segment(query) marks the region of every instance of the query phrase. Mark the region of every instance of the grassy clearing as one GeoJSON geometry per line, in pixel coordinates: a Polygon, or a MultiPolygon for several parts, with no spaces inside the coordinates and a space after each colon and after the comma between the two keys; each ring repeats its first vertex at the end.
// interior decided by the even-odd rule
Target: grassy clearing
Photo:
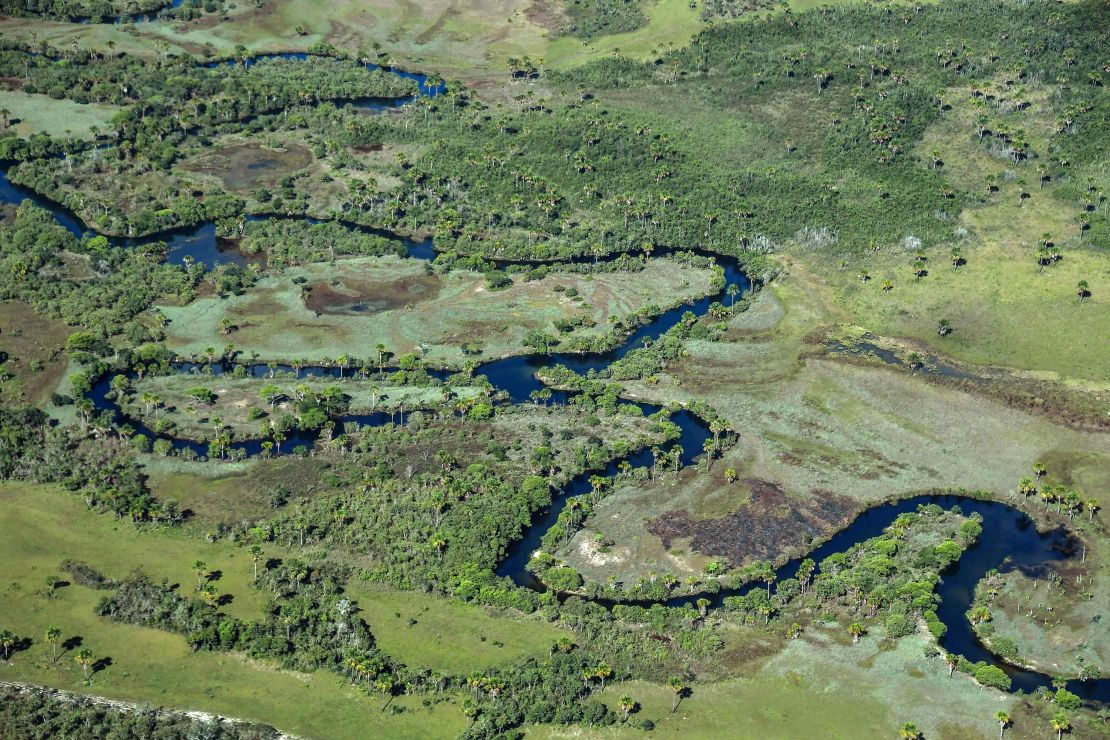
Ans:
{"type": "Polygon", "coordinates": [[[956,271],[947,261],[947,250],[931,250],[928,276],[918,281],[911,274],[912,255],[885,255],[867,260],[872,280],[862,284],[853,272],[825,271],[835,291],[859,324],[881,335],[915,337],[940,352],[977,364],[996,365],[1049,373],[1060,379],[1086,380],[1103,385],[1110,384],[1110,355],[1100,343],[1089,338],[1110,335],[1110,254],[1091,251],[1069,251],[1062,262],[1041,272],[1035,264],[1032,245],[1008,245],[992,240],[968,251],[968,264],[956,271]],[[1093,295],[1081,303],[1075,294],[1078,280],[1088,280],[1093,295]],[[947,337],[938,336],[937,323],[945,317],[951,321],[955,331],[947,337]],[[884,292],[879,284],[888,277],[896,283],[892,291],[884,292]]]}
{"type": "MultiPolygon", "coordinates": [[[[929,737],[993,738],[998,732],[992,714],[1002,709],[1015,715],[1018,706],[1013,697],[989,690],[977,690],[968,678],[950,678],[942,660],[923,658],[925,639],[914,635],[891,644],[870,635],[854,646],[846,634],[813,628],[745,678],[695,685],[672,715],[672,693],[669,687],[643,682],[626,682],[606,689],[602,698],[618,712],[619,696],[630,695],[640,706],[632,719],[653,721],[655,728],[650,734],[629,726],[591,732],[569,733],[558,728],[535,728],[528,736],[553,738],[574,737],[836,738],[895,737],[902,722],[912,721],[929,737]]],[[[1018,737],[1034,735],[1015,723],[1018,737]]]]}
{"type": "Polygon", "coordinates": [[[283,497],[291,501],[314,496],[321,486],[320,475],[327,466],[322,461],[289,456],[265,461],[253,460],[236,463],[224,462],[214,463],[187,461],[176,458],[147,455],[143,466],[149,477],[148,484],[157,499],[175,499],[182,508],[193,512],[187,526],[205,532],[217,523],[235,524],[245,521],[253,521],[273,513],[272,493],[280,487],[285,493],[283,497]]]}
{"type": "Polygon", "coordinates": [[[363,359],[377,358],[376,346],[380,341],[394,354],[414,353],[423,343],[427,360],[459,367],[466,361],[461,346],[471,341],[482,346],[481,360],[526,352],[522,342],[530,328],[554,332],[555,320],[586,316],[597,326],[578,329],[566,336],[597,336],[606,330],[610,315],[624,316],[652,304],[660,306],[709,293],[712,272],[660,259],[643,271],[595,275],[555,274],[528,283],[518,276],[513,287],[490,292],[480,274],[456,271],[441,275],[427,275],[422,261],[394,258],[360,258],[288,269],[279,277],[263,279],[245,295],[226,299],[202,298],[184,307],[162,308],[169,320],[168,342],[177,352],[203,353],[207,347],[232,342],[240,349],[267,359],[319,358],[337,351],[363,359]],[[311,289],[307,301],[292,280],[300,275],[311,289]],[[238,328],[228,336],[221,334],[220,321],[226,317],[238,328]],[[555,290],[556,286],[577,288],[577,298],[555,290]]]}
{"type": "Polygon", "coordinates": [[[64,342],[71,330],[61,322],[41,317],[29,305],[16,301],[0,302],[0,351],[8,355],[7,361],[1,366],[0,377],[11,376],[0,382],[0,399],[10,402],[40,404],[46,401],[65,373],[68,360],[64,353],[64,342]]]}
{"type": "MultiPolygon", "coordinates": [[[[47,575],[65,576],[57,567],[65,559],[85,561],[109,578],[124,578],[140,566],[154,578],[167,577],[189,592],[198,579],[193,570],[193,562],[203,560],[211,572],[222,574],[214,583],[221,592],[233,598],[226,608],[229,614],[243,618],[256,618],[265,608],[266,595],[250,586],[252,568],[248,555],[231,547],[198,541],[179,533],[138,529],[131,523],[87,511],[79,494],[65,492],[59,488],[8,483],[0,487],[0,506],[6,526],[4,561],[13,569],[6,574],[15,578],[15,590],[26,595],[20,600],[33,610],[49,611],[55,602],[31,594],[45,587],[47,575]]],[[[63,602],[82,587],[74,585],[60,590],[57,602],[63,602]]]]}
{"type": "Polygon", "coordinates": [[[632,32],[602,37],[589,44],[570,38],[551,39],[548,28],[530,0],[484,0],[463,4],[440,0],[416,4],[402,0],[338,0],[323,6],[313,0],[290,0],[259,5],[241,3],[222,17],[212,15],[190,22],[151,22],[122,27],[105,24],[84,25],[24,19],[5,19],[4,35],[27,41],[31,33],[57,47],[69,48],[75,39],[81,48],[104,49],[109,39],[115,42],[117,51],[150,56],[161,52],[228,55],[240,44],[252,50],[285,51],[302,50],[322,41],[350,51],[368,49],[377,40],[393,61],[409,67],[442,72],[481,83],[505,74],[509,57],[545,58],[550,66],[569,67],[619,50],[627,55],[646,56],[655,46],[684,45],[703,25],[698,7],[690,7],[688,0],[658,0],[647,9],[648,24],[632,32]]]}
{"type": "Polygon", "coordinates": [[[35,641],[28,650],[16,653],[10,663],[0,663],[0,679],[25,681],[158,706],[200,710],[262,721],[298,735],[317,738],[404,737],[441,737],[459,734],[466,724],[461,712],[449,701],[425,708],[407,696],[393,702],[404,710],[398,714],[381,713],[380,702],[357,693],[332,673],[296,674],[232,654],[192,653],[182,637],[160,631],[108,622],[95,616],[92,610],[102,594],[76,584],[60,589],[55,600],[35,595],[63,557],[81,558],[112,576],[121,576],[140,565],[156,578],[164,575],[187,584],[195,580],[190,566],[198,557],[225,572],[218,585],[237,594],[228,611],[244,616],[257,607],[246,583],[248,559],[230,547],[189,540],[173,534],[141,532],[84,510],[77,496],[48,487],[5,483],[0,489],[0,520],[5,521],[5,536],[0,539],[0,583],[5,601],[4,626],[35,641]],[[66,652],[55,665],[40,635],[51,624],[60,626],[66,638],[77,636],[100,657],[111,657],[111,665],[94,675],[91,687],[82,685],[80,669],[66,652]]]}
{"type": "Polygon", "coordinates": [[[328,387],[337,385],[348,400],[348,411],[353,414],[402,409],[407,411],[443,404],[444,391],[449,391],[453,398],[472,398],[482,393],[479,388],[468,386],[451,388],[388,385],[370,381],[343,381],[285,377],[271,379],[237,378],[229,376],[197,376],[176,374],[162,377],[148,377],[135,383],[135,398],[139,400],[140,411],[149,426],[157,421],[172,424],[175,435],[195,439],[208,439],[215,435],[215,419],[220,419],[221,427],[230,429],[236,439],[266,436],[270,417],[283,414],[296,414],[300,388],[307,388],[310,395],[321,393],[328,387]],[[198,387],[208,388],[216,397],[211,403],[199,401],[189,395],[189,391],[198,387]],[[269,385],[277,386],[281,393],[273,407],[258,394],[269,385]],[[159,397],[162,408],[155,409],[140,402],[147,392],[159,397]]]}
{"type": "Polygon", "coordinates": [[[1103,667],[1110,664],[1110,642],[1098,638],[1100,621],[1110,612],[1110,544],[1105,527],[1107,508],[1110,504],[1110,449],[1099,454],[1054,449],[1040,459],[1048,469],[1042,485],[1061,485],[1079,490],[1085,500],[1094,498],[1100,509],[1096,512],[1083,512],[1070,519],[1050,506],[1045,516],[1060,526],[1066,526],[1080,537],[1080,555],[1036,573],[1007,572],[984,580],[979,587],[979,597],[985,599],[993,620],[980,627],[990,633],[987,638],[1004,637],[1014,641],[1020,660],[1052,675],[1079,675],[1085,665],[1103,667]]]}
{"type": "MultiPolygon", "coordinates": [[[[938,187],[945,182],[983,198],[983,202],[963,211],[960,221],[970,234],[964,247],[967,263],[957,271],[951,267],[948,244],[929,251],[926,277],[919,280],[912,275],[913,253],[894,247],[855,261],[847,271],[816,259],[812,262],[860,324],[877,333],[913,337],[955,357],[972,362],[1054,373],[1060,378],[1110,383],[1110,353],[1089,338],[1110,334],[1110,255],[1082,244],[1078,227],[1080,203],[1055,197],[1056,183],[1050,180],[1040,187],[1037,166],[1050,149],[1055,119],[1046,88],[1033,84],[1023,93],[1030,106],[1009,114],[988,111],[988,128],[1003,126],[1025,130],[1033,158],[1017,165],[992,149],[990,136],[980,143],[975,123],[982,110],[971,105],[970,90],[957,88],[949,92],[953,108],[928,129],[915,151],[924,168],[935,153],[942,164],[935,169],[938,187]],[[1065,249],[1062,263],[1040,270],[1033,256],[1044,233],[1065,249]],[[941,318],[948,318],[956,329],[949,337],[940,337],[935,329],[941,318]],[[1075,289],[1079,280],[1089,281],[1091,297],[1080,303],[1075,289]],[[996,179],[997,192],[987,194],[987,176],[996,179]],[[880,284],[889,278],[894,284],[893,291],[883,291],[880,284]],[[856,275],[865,269],[873,279],[862,283],[856,275]],[[1028,198],[1019,198],[1023,181],[1028,198]]],[[[1080,181],[1081,172],[1067,175],[1080,181]]]]}
{"type": "Polygon", "coordinates": [[[111,120],[121,109],[115,106],[97,103],[89,104],[79,104],[69,100],[54,99],[46,95],[32,94],[11,90],[0,90],[0,109],[9,110],[9,128],[22,138],[29,138],[32,134],[43,133],[58,137],[67,136],[83,139],[91,138],[94,127],[106,132],[111,120]]]}
{"type": "Polygon", "coordinates": [[[448,673],[463,674],[532,656],[540,657],[547,654],[553,641],[570,634],[532,618],[507,614],[494,616],[482,608],[423,593],[393,590],[355,582],[347,590],[359,603],[362,618],[366,621],[383,651],[411,667],[425,667],[448,673]]]}

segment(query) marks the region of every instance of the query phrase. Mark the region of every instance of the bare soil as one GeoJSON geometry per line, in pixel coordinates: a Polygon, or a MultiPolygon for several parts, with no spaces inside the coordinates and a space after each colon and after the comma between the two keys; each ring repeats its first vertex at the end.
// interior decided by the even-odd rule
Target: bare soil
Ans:
{"type": "Polygon", "coordinates": [[[231,190],[242,193],[249,193],[262,186],[272,187],[285,175],[307,167],[313,163],[314,157],[306,147],[295,143],[287,143],[282,150],[271,149],[255,144],[236,144],[203,155],[183,167],[195,172],[212,175],[218,178],[231,190]]]}
{"type": "Polygon", "coordinates": [[[312,285],[306,303],[307,308],[322,314],[335,315],[348,315],[352,314],[369,315],[397,309],[438,298],[442,287],[442,280],[436,275],[417,275],[389,281],[345,279],[338,287],[322,282],[312,285]]]}
{"type": "Polygon", "coordinates": [[[704,519],[693,518],[686,509],[667,512],[646,523],[646,528],[662,540],[664,547],[669,549],[673,540],[688,538],[694,548],[703,554],[728,558],[733,564],[740,564],[752,559],[772,559],[782,554],[782,542],[794,540],[799,532],[804,532],[815,538],[827,536],[842,526],[860,507],[857,500],[825,490],[804,501],[791,499],[779,485],[760,479],[749,479],[742,482],[752,491],[748,502],[733,512],[721,517],[704,519]]]}

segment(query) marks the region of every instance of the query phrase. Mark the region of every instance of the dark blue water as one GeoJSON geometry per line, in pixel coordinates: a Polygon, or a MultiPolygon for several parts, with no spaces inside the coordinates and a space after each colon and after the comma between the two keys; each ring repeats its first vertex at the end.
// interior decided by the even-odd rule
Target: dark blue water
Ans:
{"type": "MultiPolygon", "coordinates": [[[[900,514],[916,511],[920,505],[937,504],[947,509],[957,505],[966,516],[976,513],[982,516],[983,532],[978,542],[966,551],[956,565],[944,574],[937,591],[942,600],[936,614],[949,630],[939,642],[946,650],[975,662],[983,661],[1000,666],[1011,678],[1014,690],[1031,693],[1041,687],[1052,689],[1051,676],[1015,667],[1001,661],[978,640],[966,615],[973,599],[976,586],[989,570],[1008,572],[1016,569],[1030,576],[1044,577],[1052,564],[1075,556],[1076,542],[1064,528],[1041,533],[1026,514],[1007,504],[952,495],[922,495],[880,505],[864,511],[854,522],[806,556],[819,563],[826,557],[847,550],[856,544],[881,535],[900,514]]],[[[1068,682],[1067,689],[1086,700],[1104,703],[1110,701],[1110,679],[1068,682]]],[[[725,597],[746,593],[753,588],[763,588],[762,582],[735,589],[727,589],[709,597],[714,606],[719,606],[725,597]]],[[[777,570],[778,580],[796,577],[801,559],[796,559],[777,570]]],[[[675,606],[692,602],[695,596],[670,599],[668,605],[675,606]]]]}
{"type": "MultiPolygon", "coordinates": [[[[156,10],[145,13],[137,13],[103,16],[95,22],[110,24],[119,24],[127,22],[133,22],[138,23],[151,21],[157,19],[159,11],[156,10]]],[[[90,15],[83,17],[75,17],[72,21],[81,24],[89,24],[95,21],[90,15]]],[[[172,0],[167,8],[172,9],[182,7],[184,0],[172,0]]]]}

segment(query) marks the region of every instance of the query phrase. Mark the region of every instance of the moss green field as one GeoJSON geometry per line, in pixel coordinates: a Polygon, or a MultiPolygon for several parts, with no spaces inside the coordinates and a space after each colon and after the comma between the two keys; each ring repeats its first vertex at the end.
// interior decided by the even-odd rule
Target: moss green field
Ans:
{"type": "Polygon", "coordinates": [[[0,1],[0,154],[6,178],[0,220],[0,679],[127,702],[95,718],[27,694],[0,707],[0,740],[50,734],[24,725],[57,721],[56,737],[134,738],[135,706],[201,712],[268,724],[291,740],[417,739],[1088,740],[1110,737],[1110,707],[1047,687],[1110,674],[1110,72],[1106,58],[1110,1],[1070,0],[187,0],[152,20],[82,23],[73,0],[0,1]],[[881,530],[878,511],[845,534],[857,541],[828,557],[816,548],[882,503],[935,493],[1008,503],[963,513],[909,500],[881,530]],[[139,573],[205,603],[179,604],[127,581],[139,573]],[[75,583],[73,560],[105,576],[100,588],[75,583]],[[300,376],[310,366],[343,367],[343,378],[300,376]],[[555,364],[587,352],[580,377],[555,364]],[[1042,538],[1022,559],[1001,548],[1042,538]],[[84,648],[98,660],[90,677],[76,660],[84,648]],[[1043,673],[1009,683],[1007,665],[1043,673]],[[968,663],[976,635],[991,660],[968,663]],[[55,658],[45,632],[62,630],[55,658]]]}
{"type": "MultiPolygon", "coordinates": [[[[264,607],[264,594],[250,587],[251,561],[243,550],[221,543],[208,543],[184,534],[138,530],[133,525],[86,511],[79,496],[49,486],[7,483],[0,486],[0,521],[4,521],[5,535],[0,541],[0,588],[3,592],[5,626],[32,639],[32,645],[0,665],[0,680],[26,681],[157,706],[193,709],[270,723],[284,731],[318,737],[359,738],[369,732],[408,737],[439,737],[460,733],[466,722],[451,695],[426,707],[412,697],[397,697],[400,713],[381,713],[379,699],[362,695],[327,670],[308,674],[284,670],[237,654],[192,652],[181,635],[113,622],[95,616],[94,607],[104,593],[74,583],[57,589],[53,598],[42,595],[49,575],[65,576],[57,567],[67,557],[86,562],[110,578],[122,578],[138,567],[156,580],[164,576],[190,590],[195,580],[192,564],[199,559],[222,574],[214,585],[234,598],[224,611],[244,619],[256,618],[264,607]],[[56,664],[41,636],[50,624],[61,628],[64,640],[77,638],[99,658],[110,658],[112,664],[93,674],[92,684],[84,687],[80,668],[71,659],[77,648],[61,650],[56,664]]],[[[409,664],[453,672],[477,665],[492,666],[531,654],[544,654],[563,632],[533,619],[493,615],[483,609],[419,593],[390,591],[355,581],[349,591],[362,607],[362,615],[388,654],[409,664]]]]}
{"type": "Polygon", "coordinates": [[[80,104],[66,99],[56,99],[40,94],[30,94],[15,90],[0,90],[0,109],[8,111],[9,129],[25,138],[37,133],[43,133],[58,137],[69,136],[80,139],[92,138],[92,129],[110,130],[110,121],[121,109],[114,106],[100,103],[80,104]]]}
{"type": "Polygon", "coordinates": [[[162,307],[169,321],[168,345],[179,353],[203,353],[207,347],[232,341],[238,349],[266,360],[314,359],[330,354],[333,347],[342,347],[349,357],[377,358],[376,344],[383,343],[395,355],[417,352],[420,344],[427,346],[423,354],[429,362],[459,367],[466,361],[461,345],[474,342],[482,348],[481,360],[525,352],[522,341],[529,329],[553,331],[553,321],[586,316],[597,326],[573,331],[569,336],[596,336],[607,330],[610,316],[624,317],[652,304],[660,308],[710,293],[711,272],[664,259],[654,261],[650,269],[626,273],[604,273],[591,276],[554,273],[534,282],[516,276],[513,287],[489,291],[481,274],[455,271],[442,275],[426,275],[423,261],[387,257],[345,259],[331,264],[314,264],[288,270],[279,278],[264,278],[244,296],[199,299],[184,307],[162,307]],[[303,277],[312,291],[307,303],[293,279],[303,277]],[[220,322],[227,317],[237,328],[229,335],[222,335],[220,322]],[[578,289],[575,298],[555,287],[578,289]]]}

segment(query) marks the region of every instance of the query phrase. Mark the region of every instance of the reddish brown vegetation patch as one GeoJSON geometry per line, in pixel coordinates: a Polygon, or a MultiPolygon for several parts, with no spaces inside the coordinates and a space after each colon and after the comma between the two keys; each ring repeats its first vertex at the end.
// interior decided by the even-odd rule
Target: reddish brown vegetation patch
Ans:
{"type": "Polygon", "coordinates": [[[391,281],[360,281],[343,279],[342,292],[325,283],[318,283],[312,286],[305,305],[316,313],[336,315],[370,315],[381,312],[403,308],[408,305],[437,298],[441,288],[441,281],[436,275],[418,275],[391,281]]]}
{"type": "Polygon", "coordinates": [[[859,510],[859,501],[827,491],[814,491],[812,496],[804,500],[791,499],[778,485],[759,479],[750,479],[744,482],[751,490],[750,500],[734,512],[723,517],[703,520],[693,519],[686,510],[668,512],[646,524],[647,529],[661,539],[667,549],[675,539],[690,538],[692,547],[703,554],[728,558],[733,564],[738,565],[754,559],[776,559],[792,547],[802,544],[805,534],[815,538],[828,535],[859,510]]]}

